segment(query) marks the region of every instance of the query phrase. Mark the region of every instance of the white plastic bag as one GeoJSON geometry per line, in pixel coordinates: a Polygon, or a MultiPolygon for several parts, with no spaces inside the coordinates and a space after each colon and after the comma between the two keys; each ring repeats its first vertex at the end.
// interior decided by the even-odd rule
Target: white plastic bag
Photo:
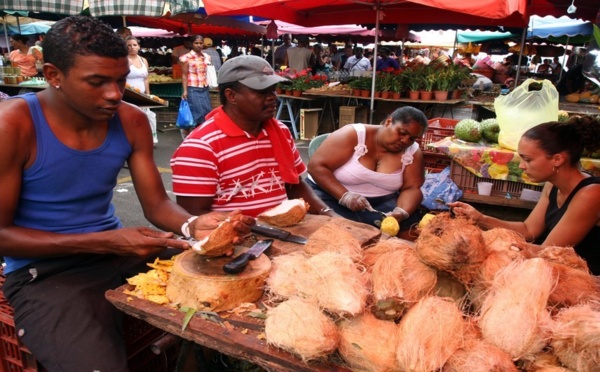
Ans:
{"type": "Polygon", "coordinates": [[[208,86],[211,88],[215,88],[218,87],[217,78],[217,73],[215,68],[212,64],[208,64],[210,65],[207,65],[206,73],[208,86]]]}
{"type": "Polygon", "coordinates": [[[529,129],[541,123],[558,120],[559,96],[558,92],[554,86],[549,80],[537,81],[533,79],[527,79],[520,85],[507,95],[496,97],[494,104],[495,110],[500,128],[499,138],[498,143],[503,147],[515,151],[517,150],[518,143],[522,135],[529,129]],[[530,90],[530,83],[536,83],[541,84],[541,90],[530,90]]]}

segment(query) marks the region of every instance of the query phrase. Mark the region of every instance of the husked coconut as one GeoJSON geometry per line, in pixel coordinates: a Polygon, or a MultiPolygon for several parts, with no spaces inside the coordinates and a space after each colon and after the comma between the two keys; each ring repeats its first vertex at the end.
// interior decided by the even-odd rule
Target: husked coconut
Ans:
{"type": "Polygon", "coordinates": [[[552,268],[549,263],[539,258],[534,258],[521,261],[516,261],[507,266],[496,274],[489,293],[484,299],[479,320],[479,325],[484,339],[490,343],[497,346],[515,359],[530,357],[539,352],[549,343],[549,336],[546,331],[550,317],[546,307],[550,293],[554,285],[552,274],[552,268]]]}
{"type": "Polygon", "coordinates": [[[466,287],[454,277],[447,273],[442,271],[437,271],[437,277],[436,284],[434,290],[434,294],[439,297],[448,298],[452,299],[461,309],[464,304],[467,293],[466,287]]]}
{"type": "Polygon", "coordinates": [[[520,366],[521,370],[529,372],[573,372],[570,369],[563,367],[558,358],[558,357],[550,352],[541,352],[543,353],[536,354],[532,360],[523,360],[520,366]]]}
{"type": "Polygon", "coordinates": [[[399,370],[396,358],[396,351],[399,335],[399,326],[393,322],[389,321],[380,320],[370,313],[366,312],[356,317],[342,320],[339,325],[340,341],[338,349],[339,353],[353,371],[391,372],[399,370]]]}
{"type": "Polygon", "coordinates": [[[273,270],[267,282],[268,289],[273,293],[281,297],[297,296],[316,301],[320,307],[332,313],[343,315],[358,315],[364,310],[369,292],[368,284],[369,280],[367,272],[358,265],[348,256],[337,252],[323,252],[307,259],[301,252],[277,257],[273,259],[273,270]]]}
{"type": "Polygon", "coordinates": [[[560,247],[552,246],[550,247],[545,247],[537,253],[537,257],[543,258],[549,261],[565,265],[585,272],[589,272],[587,262],[576,253],[573,247],[560,247]]]}
{"type": "Polygon", "coordinates": [[[421,262],[412,248],[405,247],[381,255],[373,267],[371,276],[373,291],[374,304],[372,310],[379,319],[399,319],[404,312],[422,298],[431,294],[436,283],[437,277],[435,269],[421,262]]]}
{"type": "Polygon", "coordinates": [[[569,307],[577,304],[595,301],[600,301],[600,294],[598,286],[597,279],[588,272],[558,263],[550,262],[553,270],[553,274],[556,284],[550,295],[548,305],[554,308],[569,307]]]}
{"type": "Polygon", "coordinates": [[[488,372],[492,371],[511,372],[517,372],[518,370],[510,356],[505,352],[496,346],[489,343],[480,338],[466,338],[464,346],[457,350],[448,360],[441,372],[488,372]]]}
{"type": "Polygon", "coordinates": [[[292,298],[267,311],[265,325],[265,331],[267,343],[276,346],[299,356],[305,362],[325,356],[335,351],[339,342],[339,332],[334,322],[320,310],[316,303],[304,299],[292,298]]]}
{"type": "Polygon", "coordinates": [[[242,214],[236,214],[220,223],[218,227],[214,230],[205,238],[195,243],[192,247],[194,251],[203,256],[210,256],[212,257],[221,256],[230,251],[234,248],[233,243],[234,240],[238,235],[234,227],[234,221],[240,221],[243,216],[242,214]]]}
{"type": "Polygon", "coordinates": [[[325,251],[330,252],[338,252],[350,257],[356,262],[361,261],[363,256],[363,249],[359,241],[346,230],[338,226],[333,222],[327,222],[312,234],[303,248],[305,252],[311,255],[315,255],[325,251]]]}
{"type": "Polygon", "coordinates": [[[580,372],[600,371],[600,312],[589,304],[582,304],[563,309],[558,314],[552,324],[552,339],[551,344],[553,351],[564,365],[573,370],[580,372]]]}
{"type": "Polygon", "coordinates": [[[310,206],[301,198],[295,199],[286,200],[276,207],[269,209],[257,215],[257,219],[258,219],[274,226],[284,227],[296,225],[302,221],[308,212],[310,206]]]}
{"type": "Polygon", "coordinates": [[[440,213],[421,230],[416,242],[416,251],[421,260],[431,266],[450,273],[459,279],[462,283],[467,284],[471,282],[479,267],[486,257],[487,253],[483,239],[481,230],[466,218],[451,218],[450,213],[440,213]]]}
{"type": "Polygon", "coordinates": [[[396,356],[401,371],[435,371],[439,370],[463,343],[464,334],[466,325],[461,312],[452,300],[431,296],[421,300],[409,310],[400,322],[400,334],[396,356]]]}
{"type": "Polygon", "coordinates": [[[518,247],[522,244],[526,242],[525,238],[520,234],[512,230],[503,228],[491,228],[493,229],[483,231],[482,235],[486,246],[489,251],[505,251],[509,250],[516,251],[521,251],[518,247]]]}
{"type": "Polygon", "coordinates": [[[362,264],[370,271],[380,256],[386,253],[395,251],[399,249],[406,249],[404,248],[414,249],[402,240],[397,238],[392,238],[388,239],[379,241],[371,247],[367,247],[363,252],[362,264]]]}

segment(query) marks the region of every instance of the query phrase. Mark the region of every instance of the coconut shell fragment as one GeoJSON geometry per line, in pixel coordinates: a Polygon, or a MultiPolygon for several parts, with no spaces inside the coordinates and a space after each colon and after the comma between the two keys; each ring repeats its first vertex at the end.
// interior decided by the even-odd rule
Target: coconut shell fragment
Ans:
{"type": "Polygon", "coordinates": [[[224,221],[204,239],[195,243],[192,247],[194,251],[203,256],[209,256],[214,257],[223,255],[230,251],[234,248],[233,243],[234,240],[238,235],[234,227],[234,221],[240,221],[243,216],[242,214],[237,214],[228,218],[224,221]]]}
{"type": "Polygon", "coordinates": [[[305,217],[309,209],[310,205],[300,198],[298,199],[294,199],[286,200],[276,207],[269,209],[261,213],[257,217],[257,219],[265,222],[271,225],[281,227],[286,227],[295,225],[301,222],[305,217]]]}

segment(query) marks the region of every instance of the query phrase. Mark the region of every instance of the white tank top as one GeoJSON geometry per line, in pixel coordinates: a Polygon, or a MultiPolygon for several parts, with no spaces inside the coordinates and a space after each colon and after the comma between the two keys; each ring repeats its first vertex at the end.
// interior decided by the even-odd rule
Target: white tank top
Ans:
{"type": "Polygon", "coordinates": [[[136,88],[140,89],[141,93],[150,93],[145,91],[145,86],[144,81],[148,76],[148,71],[147,67],[144,63],[140,56],[137,56],[142,66],[143,67],[139,68],[132,64],[130,64],[130,71],[127,77],[127,82],[132,88],[136,88]]]}
{"type": "Polygon", "coordinates": [[[418,143],[414,143],[406,149],[402,157],[402,168],[391,174],[382,173],[374,171],[365,167],[359,162],[359,158],[365,155],[368,151],[365,144],[366,130],[364,124],[351,124],[357,133],[358,141],[354,153],[349,161],[334,171],[334,175],[339,182],[351,192],[357,193],[366,197],[377,197],[391,194],[398,191],[403,186],[403,173],[406,166],[412,164],[413,160],[413,156],[419,147],[418,143]]]}

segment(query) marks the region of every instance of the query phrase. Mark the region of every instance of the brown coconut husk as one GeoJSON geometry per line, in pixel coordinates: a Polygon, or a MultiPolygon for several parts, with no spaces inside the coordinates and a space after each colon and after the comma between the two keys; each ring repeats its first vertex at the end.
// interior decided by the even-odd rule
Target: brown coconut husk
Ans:
{"type": "Polygon", "coordinates": [[[562,247],[553,246],[549,247],[545,247],[537,253],[537,257],[543,258],[549,261],[556,263],[562,264],[585,272],[589,272],[587,262],[576,253],[573,247],[562,247]]]}
{"type": "Polygon", "coordinates": [[[461,282],[467,284],[472,281],[479,267],[486,257],[487,253],[483,239],[481,230],[469,220],[464,218],[451,218],[448,213],[441,213],[431,220],[421,231],[416,241],[416,250],[421,260],[429,265],[450,273],[457,277],[461,282]]]}
{"type": "Polygon", "coordinates": [[[512,230],[503,228],[494,228],[483,232],[482,233],[483,239],[488,251],[520,251],[519,246],[526,242],[526,239],[520,234],[512,230]]]}
{"type": "Polygon", "coordinates": [[[340,315],[358,315],[364,310],[369,293],[367,273],[349,257],[343,254],[334,252],[323,252],[317,255],[308,258],[301,253],[280,256],[273,259],[273,266],[272,273],[267,282],[268,289],[273,293],[281,297],[298,296],[316,301],[320,307],[332,313],[340,315]]]}
{"type": "Polygon", "coordinates": [[[437,276],[436,285],[434,289],[434,294],[439,297],[443,297],[452,299],[461,309],[465,303],[467,292],[466,287],[454,277],[448,273],[441,271],[437,271],[437,276]]]}
{"type": "Polygon", "coordinates": [[[435,371],[441,369],[454,352],[462,346],[466,326],[461,313],[453,300],[432,296],[421,300],[407,312],[400,322],[400,336],[396,355],[401,371],[435,371]]]}
{"type": "Polygon", "coordinates": [[[224,221],[220,223],[218,227],[214,230],[205,238],[195,243],[192,247],[194,251],[203,256],[208,256],[212,257],[221,256],[234,249],[233,241],[238,235],[234,227],[234,222],[240,221],[243,216],[242,214],[237,214],[228,218],[224,221]]]}
{"type": "Polygon", "coordinates": [[[499,348],[491,344],[480,338],[467,338],[463,347],[457,350],[447,361],[442,370],[444,372],[488,372],[492,371],[511,372],[517,372],[518,370],[510,356],[499,348]]]}
{"type": "Polygon", "coordinates": [[[295,199],[286,200],[276,207],[269,209],[257,215],[257,219],[265,222],[273,226],[286,227],[295,225],[301,222],[305,217],[310,207],[311,206],[301,198],[295,199]]]}
{"type": "Polygon", "coordinates": [[[371,275],[374,303],[372,310],[378,319],[399,319],[407,309],[422,298],[431,294],[435,286],[437,278],[436,270],[421,262],[412,248],[406,247],[381,255],[373,267],[371,275]]]}
{"type": "Polygon", "coordinates": [[[265,323],[265,331],[267,343],[278,347],[297,355],[305,362],[311,360],[326,356],[335,351],[339,342],[339,332],[334,322],[320,310],[318,305],[314,302],[297,298],[291,298],[268,311],[265,323]]]}
{"type": "Polygon", "coordinates": [[[362,371],[387,372],[398,371],[399,367],[396,360],[396,348],[398,343],[399,333],[399,326],[393,322],[376,319],[370,312],[366,312],[359,316],[341,321],[339,325],[340,339],[338,350],[340,354],[353,371],[362,371]]]}
{"type": "Polygon", "coordinates": [[[522,371],[531,372],[569,372],[573,370],[563,367],[557,356],[549,352],[541,352],[543,353],[536,354],[532,360],[525,360],[520,363],[519,367],[522,371]]]}
{"type": "Polygon", "coordinates": [[[514,262],[497,273],[489,292],[482,305],[479,323],[484,339],[492,344],[497,346],[510,355],[515,359],[530,357],[539,352],[546,346],[549,340],[548,335],[545,331],[550,318],[546,306],[551,291],[554,285],[551,265],[542,259],[536,258],[518,262],[514,262]]]}
{"type": "Polygon", "coordinates": [[[596,310],[589,304],[583,304],[564,309],[559,312],[551,326],[552,334],[552,340],[551,344],[553,351],[558,357],[562,364],[573,370],[584,372],[600,370],[600,311],[596,310]]]}
{"type": "Polygon", "coordinates": [[[380,256],[386,253],[406,248],[413,249],[410,245],[406,244],[403,240],[395,238],[389,238],[391,239],[381,240],[377,242],[377,243],[363,251],[363,257],[361,262],[370,272],[380,256]]]}
{"type": "Polygon", "coordinates": [[[555,308],[568,307],[578,304],[594,301],[600,301],[600,292],[595,277],[588,272],[558,263],[550,262],[553,270],[553,274],[556,284],[551,293],[549,298],[548,305],[555,308]]]}
{"type": "Polygon", "coordinates": [[[311,235],[303,249],[307,253],[311,255],[316,255],[322,252],[338,252],[350,257],[356,262],[361,261],[363,256],[363,249],[359,241],[355,238],[346,230],[338,226],[332,222],[328,222],[319,228],[311,235]]]}

